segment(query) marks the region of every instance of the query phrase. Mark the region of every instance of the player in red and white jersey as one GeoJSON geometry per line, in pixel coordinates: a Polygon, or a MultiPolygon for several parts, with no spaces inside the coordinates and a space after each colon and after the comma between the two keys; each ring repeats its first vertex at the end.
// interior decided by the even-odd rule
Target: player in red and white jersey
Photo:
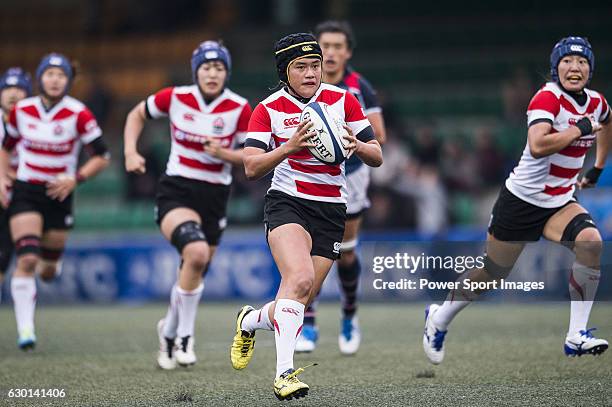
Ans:
{"type": "Polygon", "coordinates": [[[252,356],[255,331],[259,329],[275,331],[277,360],[274,393],[280,400],[304,397],[310,388],[296,377],[303,369],[293,370],[293,357],[296,341],[302,327],[305,308],[317,294],[333,262],[339,255],[346,217],[346,180],[343,163],[339,165],[320,164],[306,148],[315,145],[308,140],[314,135],[309,119],[299,123],[300,114],[307,104],[314,101],[325,103],[344,118],[349,148],[369,166],[382,165],[382,152],[371,127],[357,99],[347,91],[332,85],[322,84],[322,51],[313,34],[299,33],[286,36],[277,42],[275,48],[277,72],[283,87],[260,103],[255,109],[250,121],[244,156],[246,174],[249,179],[257,179],[274,170],[272,184],[265,198],[264,219],[268,244],[281,274],[281,282],[276,299],[257,310],[247,305],[240,310],[237,318],[236,331],[230,353],[232,364],[235,369],[245,369],[252,356]]]}
{"type": "MultiPolygon", "coordinates": [[[[604,167],[609,150],[612,133],[610,121],[610,109],[603,95],[586,88],[594,69],[594,56],[589,42],[583,37],[565,37],[554,46],[550,59],[552,80],[539,90],[530,102],[527,112],[528,126],[527,144],[519,163],[507,180],[493,209],[488,231],[487,246],[484,268],[472,270],[464,278],[480,282],[498,281],[509,274],[527,242],[536,241],[541,237],[573,248],[576,256],[570,276],[569,289],[571,300],[569,329],[563,346],[566,356],[597,355],[608,349],[608,341],[594,337],[587,325],[600,278],[602,239],[590,215],[573,197],[575,188],[594,187],[604,167]],[[595,165],[579,182],[577,178],[584,162],[584,156],[596,139],[597,145],[595,165]]],[[[447,299],[441,306],[431,304],[426,311],[426,322],[423,344],[425,352],[432,363],[439,364],[444,356],[444,341],[448,326],[452,319],[480,293],[452,290],[447,299]]]]}
{"type": "MultiPolygon", "coordinates": [[[[367,193],[370,176],[370,168],[361,161],[357,156],[353,155],[344,163],[347,182],[347,218],[343,240],[340,247],[341,255],[337,262],[337,275],[340,283],[342,302],[342,314],[338,344],[341,353],[347,355],[355,354],[360,346],[361,336],[357,313],[357,294],[361,269],[361,264],[355,250],[358,244],[358,236],[363,216],[370,205],[367,193]]],[[[386,138],[384,120],[381,107],[375,91],[362,75],[353,70],[349,65],[355,45],[355,39],[349,22],[330,20],[318,24],[315,29],[315,34],[323,52],[323,81],[347,90],[357,98],[372,126],[377,141],[382,145],[386,138]]],[[[305,312],[304,326],[296,344],[296,352],[310,352],[315,349],[319,334],[316,324],[316,300],[309,305],[305,312]]]]}
{"type": "Polygon", "coordinates": [[[194,84],[189,86],[179,86],[162,89],[141,102],[129,113],[125,127],[125,167],[128,172],[145,173],[145,159],[137,152],[137,143],[146,119],[169,118],[172,145],[166,171],[159,181],[156,203],[156,220],[165,238],[177,249],[182,259],[177,282],[172,290],[169,309],[165,318],[157,323],[160,348],[157,361],[162,369],[174,369],[177,363],[184,366],[194,364],[197,360],[194,350],[194,328],[198,304],[204,288],[203,279],[226,225],[226,209],[230,191],[232,165],[242,165],[242,146],[245,140],[251,111],[248,101],[226,87],[231,73],[231,58],[228,49],[216,41],[205,41],[194,50],[191,61],[194,84]]]}
{"type": "MultiPolygon", "coordinates": [[[[287,89],[281,89],[262,101],[255,109],[249,125],[249,139],[263,150],[263,145],[276,148],[287,142],[299,126],[299,119],[301,112],[309,101],[319,101],[327,104],[342,117],[346,118],[346,122],[354,134],[358,134],[370,125],[355,97],[348,92],[332,85],[322,84],[309,100],[301,100],[292,96],[287,89]]],[[[346,204],[347,198],[346,181],[344,163],[336,165],[322,165],[306,148],[289,155],[275,167],[270,190],[279,191],[291,196],[313,201],[346,204]]]]}
{"type": "MultiPolygon", "coordinates": [[[[2,121],[0,128],[0,145],[3,141],[6,134],[6,124],[8,120],[10,112],[17,102],[31,95],[32,89],[30,75],[17,66],[9,69],[0,77],[0,105],[2,121]]],[[[6,210],[0,206],[0,301],[2,291],[1,287],[13,253],[14,248],[10,231],[8,214],[6,210]]],[[[9,177],[14,180],[16,170],[18,165],[16,151],[10,158],[10,168],[9,177]]]]}
{"type": "MultiPolygon", "coordinates": [[[[505,185],[511,193],[530,204],[546,208],[560,207],[572,199],[579,173],[582,168],[587,151],[595,143],[596,135],[594,131],[589,134],[581,135],[559,151],[543,157],[548,151],[540,151],[537,145],[526,145],[519,163],[510,174],[505,185]]],[[[549,130],[549,134],[562,133],[586,117],[594,122],[597,130],[598,124],[608,120],[609,108],[605,98],[599,93],[586,88],[578,95],[564,89],[559,83],[549,82],[538,91],[531,101],[527,113],[529,127],[542,123],[543,131],[549,130]]]]}
{"type": "Polygon", "coordinates": [[[9,208],[10,226],[17,258],[17,266],[11,282],[11,290],[14,303],[19,337],[18,344],[23,349],[31,349],[35,346],[34,319],[36,288],[34,277],[37,272],[45,282],[52,279],[58,274],[60,261],[70,229],[73,225],[73,192],[77,185],[103,170],[109,163],[108,150],[101,136],[102,132],[91,112],[79,101],[67,95],[75,75],[74,67],[64,55],[52,53],[42,58],[36,72],[40,95],[20,100],[10,112],[7,132],[0,155],[0,201],[4,207],[8,204],[7,189],[12,183],[13,189],[9,208]],[[16,144],[18,152],[18,168],[14,184],[9,177],[9,154],[16,144]],[[86,163],[77,169],[79,152],[83,144],[91,155],[86,163]]]}

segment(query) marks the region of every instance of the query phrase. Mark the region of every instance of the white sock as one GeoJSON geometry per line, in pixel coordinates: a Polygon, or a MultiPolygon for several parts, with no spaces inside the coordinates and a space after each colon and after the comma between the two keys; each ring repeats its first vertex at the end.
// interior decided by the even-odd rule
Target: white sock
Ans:
{"type": "Polygon", "coordinates": [[[438,309],[432,317],[432,321],[437,328],[442,331],[447,330],[448,326],[458,313],[466,307],[471,303],[471,301],[461,300],[455,299],[455,296],[460,294],[455,291],[457,290],[452,290],[449,294],[447,298],[443,303],[438,309]]]}
{"type": "Polygon", "coordinates": [[[251,332],[262,329],[270,331],[274,330],[273,324],[269,317],[269,309],[272,304],[274,304],[274,301],[271,301],[263,306],[261,309],[252,311],[250,312],[243,318],[241,326],[243,330],[251,332]]]}
{"type": "Polygon", "coordinates": [[[177,291],[178,307],[178,320],[177,333],[178,337],[193,336],[194,334],[194,327],[199,303],[204,287],[203,282],[199,287],[194,290],[185,290],[177,286],[176,291],[177,291]]]}
{"type": "Polygon", "coordinates": [[[580,264],[576,262],[573,265],[569,282],[569,290],[571,302],[570,311],[570,322],[568,332],[568,336],[572,336],[582,330],[586,330],[589,317],[598,286],[600,277],[600,271],[580,264]]]}
{"type": "Polygon", "coordinates": [[[170,302],[166,316],[164,322],[164,328],[163,333],[165,337],[170,339],[175,338],[177,333],[178,319],[178,298],[177,285],[175,284],[171,290],[170,298],[170,302]]]}
{"type": "Polygon", "coordinates": [[[276,376],[277,378],[287,370],[293,368],[293,358],[297,337],[303,326],[304,312],[305,306],[297,301],[286,299],[278,299],[276,303],[274,315],[275,339],[277,359],[276,376]]]}
{"type": "Polygon", "coordinates": [[[34,331],[34,317],[36,302],[36,284],[34,276],[30,277],[13,277],[11,281],[11,292],[14,304],[14,308],[18,331],[20,335],[24,332],[29,330],[34,331]]]}

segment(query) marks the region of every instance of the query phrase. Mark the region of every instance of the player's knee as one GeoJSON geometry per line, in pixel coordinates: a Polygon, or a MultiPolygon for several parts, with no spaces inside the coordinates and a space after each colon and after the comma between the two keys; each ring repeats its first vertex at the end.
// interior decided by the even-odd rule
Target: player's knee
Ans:
{"type": "Polygon", "coordinates": [[[601,236],[597,229],[593,228],[589,228],[581,231],[576,238],[574,249],[578,257],[590,259],[599,259],[603,250],[603,244],[601,236]]]}
{"type": "Polygon", "coordinates": [[[598,246],[596,245],[590,245],[583,242],[601,242],[601,237],[590,214],[586,213],[580,213],[568,222],[561,236],[561,243],[571,249],[573,248],[577,253],[582,250],[575,245],[586,246],[598,246]]]}
{"type": "Polygon", "coordinates": [[[25,272],[30,273],[34,273],[40,258],[37,254],[30,253],[26,253],[18,257],[17,262],[17,268],[25,272]]]}
{"type": "Polygon", "coordinates": [[[489,256],[485,254],[484,265],[484,270],[489,277],[493,280],[498,280],[506,278],[510,273],[514,265],[508,266],[503,266],[499,264],[492,260],[489,256]]]}
{"type": "Polygon", "coordinates": [[[27,235],[21,237],[16,240],[14,244],[15,248],[15,254],[18,259],[25,257],[30,257],[34,256],[34,258],[38,259],[41,253],[41,246],[40,237],[35,235],[27,235]]]}
{"type": "Polygon", "coordinates": [[[38,274],[43,281],[48,282],[53,280],[57,276],[58,272],[58,262],[41,260],[38,264],[38,274]]]}
{"type": "Polygon", "coordinates": [[[52,280],[59,275],[60,267],[60,260],[63,254],[64,248],[58,249],[42,247],[41,252],[40,260],[37,265],[37,272],[43,281],[48,282],[52,280]]]}
{"type": "Polygon", "coordinates": [[[205,269],[208,263],[209,259],[209,254],[208,245],[204,242],[193,242],[184,247],[182,252],[182,256],[184,263],[186,267],[201,274],[205,269]]]}
{"type": "Polygon", "coordinates": [[[186,221],[175,228],[171,236],[171,243],[184,258],[185,250],[189,246],[193,246],[195,242],[206,242],[206,238],[200,224],[194,221],[186,221]]]}
{"type": "Polygon", "coordinates": [[[310,297],[314,286],[314,277],[305,273],[296,276],[292,282],[292,287],[296,296],[299,298],[310,297]]]}

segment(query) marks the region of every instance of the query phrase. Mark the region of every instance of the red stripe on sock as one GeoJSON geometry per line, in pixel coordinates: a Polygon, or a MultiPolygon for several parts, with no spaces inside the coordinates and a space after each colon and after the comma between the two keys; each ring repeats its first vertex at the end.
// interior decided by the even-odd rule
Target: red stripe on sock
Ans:
{"type": "Polygon", "coordinates": [[[275,319],[274,321],[274,326],[277,331],[277,332],[280,336],[280,329],[275,319]]]}
{"type": "Polygon", "coordinates": [[[296,334],[296,338],[298,337],[302,330],[303,326],[304,325],[301,325],[298,330],[296,334]]]}
{"type": "Polygon", "coordinates": [[[580,295],[583,301],[584,301],[584,293],[582,288],[574,278],[573,274],[573,270],[572,273],[570,275],[569,283],[580,295]]]}
{"type": "Polygon", "coordinates": [[[260,309],[257,322],[260,323],[261,320],[262,310],[260,309]]]}

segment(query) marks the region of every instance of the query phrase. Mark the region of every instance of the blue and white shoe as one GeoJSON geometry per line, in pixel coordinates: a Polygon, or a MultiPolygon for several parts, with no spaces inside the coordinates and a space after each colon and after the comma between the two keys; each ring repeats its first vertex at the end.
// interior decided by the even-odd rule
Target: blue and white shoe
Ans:
{"type": "Polygon", "coordinates": [[[36,343],[36,337],[32,329],[27,329],[20,333],[17,343],[19,348],[24,351],[30,351],[34,350],[36,343]]]}
{"type": "Polygon", "coordinates": [[[602,354],[607,349],[609,345],[607,341],[603,339],[595,338],[591,332],[597,329],[595,328],[591,328],[586,330],[581,330],[572,336],[566,337],[564,348],[565,355],[569,357],[580,356],[585,354],[598,355],[602,354]]]}
{"type": "Polygon", "coordinates": [[[341,322],[341,332],[339,336],[338,341],[340,352],[344,355],[353,355],[358,351],[361,340],[361,333],[357,316],[353,316],[352,318],[343,318],[341,322]]]}
{"type": "Polygon", "coordinates": [[[309,324],[304,324],[301,332],[296,343],[295,352],[300,353],[308,353],[314,351],[316,348],[316,344],[318,340],[318,328],[313,325],[309,324]]]}
{"type": "Polygon", "coordinates": [[[430,362],[435,365],[439,364],[443,361],[445,353],[444,342],[447,331],[441,331],[433,323],[432,318],[439,308],[439,305],[431,304],[425,310],[425,325],[423,339],[423,348],[426,355],[430,362]]]}

